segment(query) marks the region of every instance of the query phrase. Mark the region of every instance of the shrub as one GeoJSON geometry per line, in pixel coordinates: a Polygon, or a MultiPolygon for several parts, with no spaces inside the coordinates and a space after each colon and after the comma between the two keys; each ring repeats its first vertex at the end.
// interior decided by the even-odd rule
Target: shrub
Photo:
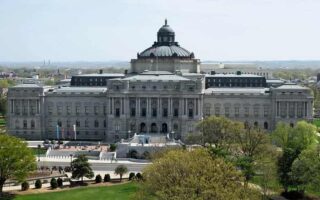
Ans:
{"type": "Polygon", "coordinates": [[[98,174],[97,176],[96,174],[95,181],[97,183],[101,183],[102,182],[102,178],[100,174],[98,174]]]}
{"type": "Polygon", "coordinates": [[[52,189],[56,189],[58,186],[57,180],[54,178],[52,178],[50,182],[51,187],[52,189]]]}
{"type": "Polygon", "coordinates": [[[137,180],[142,180],[143,177],[142,177],[141,173],[137,173],[136,176],[137,180]]]}
{"type": "Polygon", "coordinates": [[[131,172],[129,175],[129,180],[131,180],[135,177],[135,173],[131,172]]]}
{"type": "Polygon", "coordinates": [[[37,179],[35,183],[35,187],[36,189],[40,189],[42,187],[42,183],[40,179],[37,179]]]}
{"type": "Polygon", "coordinates": [[[58,177],[57,182],[58,187],[62,187],[63,185],[63,181],[60,177],[59,179],[58,177]]]}
{"type": "Polygon", "coordinates": [[[111,179],[109,174],[105,174],[104,178],[104,182],[110,182],[111,179]]]}
{"type": "Polygon", "coordinates": [[[115,145],[117,144],[111,144],[110,147],[110,151],[113,152],[115,151],[117,146],[115,145]]]}
{"type": "Polygon", "coordinates": [[[21,185],[21,190],[23,191],[27,191],[29,188],[29,183],[26,181],[24,181],[21,185]]]}

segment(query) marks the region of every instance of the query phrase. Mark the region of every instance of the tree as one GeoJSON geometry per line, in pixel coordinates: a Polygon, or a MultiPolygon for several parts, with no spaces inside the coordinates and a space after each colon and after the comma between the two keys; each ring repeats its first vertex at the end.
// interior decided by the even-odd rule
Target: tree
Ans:
{"type": "Polygon", "coordinates": [[[202,134],[201,140],[202,139],[201,143],[204,145],[206,143],[211,144],[209,145],[214,145],[215,148],[220,149],[218,148],[228,149],[234,138],[234,134],[243,129],[243,124],[239,122],[235,122],[226,118],[222,117],[219,117],[211,116],[207,118],[206,118],[198,124],[198,128],[202,134]]]}
{"type": "Polygon", "coordinates": [[[88,160],[85,155],[79,155],[78,158],[72,161],[71,165],[73,169],[72,174],[72,178],[77,178],[77,179],[81,178],[81,182],[83,182],[83,177],[89,178],[93,178],[94,176],[94,174],[92,170],[88,161],[88,160]]]}
{"type": "Polygon", "coordinates": [[[59,177],[57,180],[57,185],[58,187],[62,187],[63,186],[63,182],[62,178],[59,177]]]}
{"type": "Polygon", "coordinates": [[[310,187],[314,189],[314,190],[319,189],[320,181],[320,147],[319,145],[316,147],[310,148],[305,150],[299,155],[297,159],[295,159],[292,165],[292,174],[293,179],[296,184],[297,190],[302,191],[303,191],[308,187],[310,187]]]}
{"type": "Polygon", "coordinates": [[[58,186],[57,180],[54,178],[52,178],[50,182],[50,185],[52,189],[56,189],[58,186]]]}
{"type": "Polygon", "coordinates": [[[19,139],[15,137],[4,134],[0,134],[0,171],[1,169],[0,178],[0,195],[2,192],[3,186],[5,182],[8,178],[15,178],[20,181],[22,181],[27,177],[28,173],[36,169],[36,165],[35,158],[31,150],[28,148],[26,143],[19,139]]]}
{"type": "Polygon", "coordinates": [[[35,187],[36,189],[40,189],[42,187],[42,183],[40,179],[37,179],[35,183],[35,187]]]}
{"type": "MultiPolygon", "coordinates": [[[[234,135],[234,139],[236,146],[238,146],[240,150],[240,153],[237,153],[237,158],[238,158],[236,162],[238,167],[241,169],[245,177],[246,183],[250,180],[251,180],[255,173],[254,166],[254,165],[259,158],[259,155],[263,153],[264,152],[269,141],[267,139],[266,135],[261,129],[257,128],[248,127],[245,129],[239,129],[234,135]]],[[[237,151],[235,152],[239,152],[239,150],[237,151]]]]}
{"type": "Polygon", "coordinates": [[[127,167],[123,165],[120,165],[116,167],[115,172],[116,175],[120,175],[120,181],[121,183],[122,179],[123,174],[124,174],[128,172],[128,168],[127,167]]]}
{"type": "Polygon", "coordinates": [[[110,174],[105,174],[104,178],[104,182],[110,182],[111,178],[110,179],[110,174]]]}
{"type": "Polygon", "coordinates": [[[98,174],[97,176],[96,174],[95,181],[97,183],[101,183],[102,182],[102,178],[100,174],[98,174]]]}
{"type": "Polygon", "coordinates": [[[135,177],[135,173],[131,172],[129,175],[129,180],[131,180],[135,177]]]}
{"type": "Polygon", "coordinates": [[[272,138],[275,144],[282,148],[282,155],[279,157],[277,165],[278,167],[278,173],[279,181],[282,185],[286,193],[291,185],[293,187],[300,183],[294,182],[299,179],[292,177],[292,165],[294,161],[298,158],[301,152],[316,144],[317,142],[316,128],[315,126],[304,121],[299,121],[295,127],[291,127],[287,124],[281,123],[277,124],[276,130],[272,133],[272,138]]]}
{"type": "Polygon", "coordinates": [[[191,151],[181,150],[174,150],[170,151],[164,156],[156,160],[150,165],[145,168],[143,172],[144,181],[142,183],[141,194],[137,194],[137,199],[150,199],[151,196],[161,200],[168,199],[215,199],[219,200],[226,199],[257,199],[252,196],[245,198],[245,191],[241,183],[243,179],[241,175],[231,163],[227,163],[221,158],[212,158],[208,151],[205,149],[196,149],[191,151]]]}
{"type": "Polygon", "coordinates": [[[110,144],[110,151],[113,152],[115,151],[117,146],[115,145],[117,144],[110,144]]]}
{"type": "Polygon", "coordinates": [[[27,191],[28,190],[30,186],[28,182],[27,181],[24,181],[23,183],[22,181],[21,188],[22,191],[27,191]]]}

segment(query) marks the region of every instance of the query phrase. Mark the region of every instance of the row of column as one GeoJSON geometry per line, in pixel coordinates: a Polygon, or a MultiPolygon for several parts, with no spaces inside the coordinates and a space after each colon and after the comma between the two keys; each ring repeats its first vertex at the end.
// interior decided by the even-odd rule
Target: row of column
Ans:
{"type": "MultiPolygon", "coordinates": [[[[189,103],[189,101],[192,101],[193,105],[193,111],[195,116],[201,115],[200,110],[201,112],[201,102],[202,101],[197,98],[178,98],[179,106],[178,105],[179,112],[179,116],[186,115],[188,115],[189,103]]],[[[116,106],[115,103],[116,101],[120,101],[120,106],[119,106],[121,114],[130,115],[130,98],[119,97],[117,98],[110,98],[109,102],[109,106],[110,114],[115,114],[115,110],[116,106]]],[[[151,116],[152,114],[152,102],[151,104],[153,98],[141,98],[139,97],[135,99],[136,116],[140,116],[141,114],[141,103],[142,99],[146,99],[146,116],[151,116]]],[[[156,105],[157,111],[157,116],[161,116],[164,107],[163,106],[163,100],[166,98],[156,98],[157,106],[156,105]]],[[[173,116],[174,112],[174,108],[173,103],[175,98],[167,98],[167,100],[168,104],[166,108],[168,108],[168,116],[173,116]]]]}
{"type": "Polygon", "coordinates": [[[10,111],[11,114],[20,115],[32,115],[39,114],[40,112],[40,103],[38,99],[34,100],[35,99],[23,99],[19,100],[15,99],[15,100],[12,99],[9,101],[10,111]],[[32,108],[34,105],[34,112],[32,112],[32,108]]]}
{"type": "Polygon", "coordinates": [[[311,104],[311,102],[303,101],[294,102],[290,101],[277,101],[276,104],[276,113],[277,117],[292,118],[301,118],[310,116],[311,114],[310,108],[312,108],[310,104],[311,104]],[[290,104],[294,103],[293,110],[293,115],[291,114],[292,110],[290,110],[290,104]],[[298,104],[300,104],[301,108],[301,113],[302,114],[298,113],[298,104]]]}

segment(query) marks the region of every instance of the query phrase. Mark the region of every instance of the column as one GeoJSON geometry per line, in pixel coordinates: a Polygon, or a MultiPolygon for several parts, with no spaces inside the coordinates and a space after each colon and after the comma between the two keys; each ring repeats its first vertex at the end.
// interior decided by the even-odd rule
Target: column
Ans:
{"type": "Polygon", "coordinates": [[[138,98],[140,97],[136,98],[137,109],[136,113],[138,114],[136,115],[140,117],[140,98],[138,98]]]}
{"type": "Polygon", "coordinates": [[[30,114],[30,100],[28,98],[27,103],[27,116],[31,115],[30,114]]]}
{"type": "Polygon", "coordinates": [[[159,96],[157,103],[158,101],[158,107],[157,105],[158,109],[158,113],[157,114],[158,118],[159,118],[163,117],[161,115],[161,108],[160,101],[161,103],[160,98],[159,96]]]}
{"type": "Polygon", "coordinates": [[[289,118],[289,102],[286,102],[287,107],[285,108],[287,109],[286,114],[286,118],[289,118]]]}
{"type": "Polygon", "coordinates": [[[295,118],[299,118],[297,116],[297,112],[298,102],[294,102],[294,106],[295,112],[294,110],[295,116],[295,118]]]}

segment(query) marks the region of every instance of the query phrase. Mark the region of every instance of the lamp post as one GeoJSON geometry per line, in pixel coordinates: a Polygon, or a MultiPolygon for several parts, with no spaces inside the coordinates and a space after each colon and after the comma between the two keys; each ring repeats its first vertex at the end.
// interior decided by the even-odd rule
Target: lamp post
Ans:
{"type": "Polygon", "coordinates": [[[171,137],[174,139],[175,139],[174,135],[175,133],[172,129],[171,133],[171,137]]]}
{"type": "Polygon", "coordinates": [[[77,135],[76,130],[76,125],[73,125],[74,136],[74,140],[76,140],[76,133],[77,135]]]}
{"type": "Polygon", "coordinates": [[[128,140],[131,136],[131,130],[128,130],[128,140]]]}
{"type": "Polygon", "coordinates": [[[70,154],[70,161],[71,159],[70,164],[70,169],[72,172],[72,162],[73,154],[70,154]]]}
{"type": "Polygon", "coordinates": [[[59,124],[57,124],[56,127],[56,135],[58,141],[59,139],[59,124]]]}

